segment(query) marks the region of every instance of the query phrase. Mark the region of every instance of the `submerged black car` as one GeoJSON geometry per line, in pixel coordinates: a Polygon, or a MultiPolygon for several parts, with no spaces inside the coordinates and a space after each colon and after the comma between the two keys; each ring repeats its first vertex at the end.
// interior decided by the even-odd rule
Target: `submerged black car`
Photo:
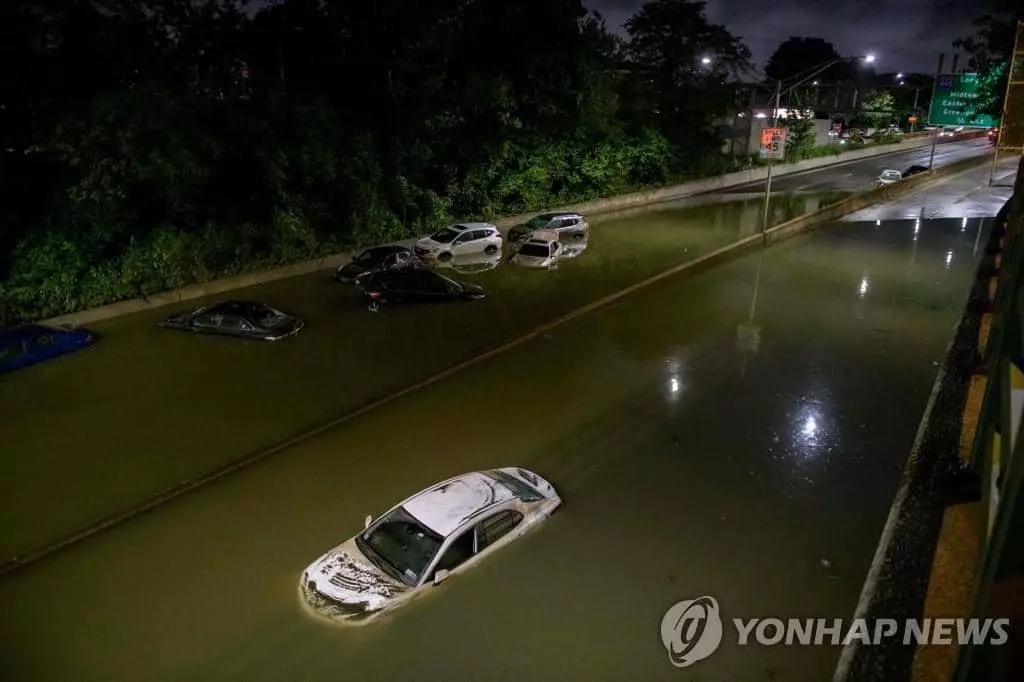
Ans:
{"type": "Polygon", "coordinates": [[[167,328],[274,341],[296,334],[303,328],[304,322],[298,318],[279,311],[260,303],[244,301],[231,301],[210,306],[198,308],[188,313],[171,316],[158,325],[167,328]]]}
{"type": "Polygon", "coordinates": [[[907,169],[903,173],[904,178],[917,174],[929,171],[928,167],[920,165],[913,165],[907,169]]]}
{"type": "Polygon", "coordinates": [[[374,271],[387,271],[402,270],[422,267],[423,263],[411,250],[405,247],[394,245],[387,245],[370,248],[363,251],[350,262],[338,268],[333,277],[335,281],[346,283],[353,282],[358,284],[374,271]]]}
{"type": "Polygon", "coordinates": [[[486,291],[478,285],[456,281],[429,269],[398,271],[374,273],[366,283],[365,290],[371,310],[377,310],[382,303],[403,302],[421,302],[483,299],[486,291]]]}

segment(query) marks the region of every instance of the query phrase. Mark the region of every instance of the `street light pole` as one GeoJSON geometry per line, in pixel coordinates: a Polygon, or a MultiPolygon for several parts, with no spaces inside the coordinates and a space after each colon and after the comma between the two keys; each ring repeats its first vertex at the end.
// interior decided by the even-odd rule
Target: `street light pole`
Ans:
{"type": "MultiPolygon", "coordinates": [[[[786,92],[790,92],[818,75],[834,65],[851,59],[852,58],[836,58],[804,71],[792,78],[800,79],[795,83],[787,87],[786,92]]],[[[769,224],[770,199],[771,185],[773,175],[774,159],[769,157],[765,191],[761,233],[766,234],[769,224]]],[[[778,80],[774,97],[774,106],[772,118],[772,128],[777,126],[781,97],[783,93],[782,88],[782,80],[778,80]]],[[[874,55],[866,56],[852,59],[862,59],[869,64],[874,61],[874,55]]]]}

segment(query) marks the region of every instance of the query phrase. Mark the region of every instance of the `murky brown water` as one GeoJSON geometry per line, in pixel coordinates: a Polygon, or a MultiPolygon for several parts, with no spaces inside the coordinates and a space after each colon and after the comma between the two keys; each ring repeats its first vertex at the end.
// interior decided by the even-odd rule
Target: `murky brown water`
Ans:
{"type": "MultiPolygon", "coordinates": [[[[658,635],[662,614],[675,601],[708,593],[720,601],[724,617],[847,617],[852,611],[939,360],[970,282],[977,220],[964,233],[958,221],[924,222],[915,241],[912,222],[842,225],[646,292],[363,417],[0,581],[0,678],[17,680],[714,680],[828,680],[838,652],[831,648],[741,648],[728,638],[713,656],[684,671],[671,667],[658,635]],[[296,580],[310,560],[360,529],[362,518],[433,482],[466,470],[521,463],[552,479],[566,506],[543,527],[382,622],[350,631],[328,627],[308,617],[296,602],[296,580]],[[738,326],[760,330],[757,352],[737,348],[738,326]]],[[[635,265],[614,261],[577,288],[569,266],[551,274],[495,270],[490,289],[524,291],[520,296],[493,295],[483,306],[364,314],[341,292],[315,279],[281,284],[280,297],[310,295],[310,329],[292,345],[241,345],[133,328],[135,354],[120,376],[144,396],[149,377],[136,375],[147,362],[157,371],[169,352],[190,389],[208,379],[212,397],[192,397],[192,424],[204,438],[191,443],[174,428],[153,429],[153,448],[124,460],[123,475],[137,477],[153,457],[178,457],[194,466],[211,447],[231,447],[302,421],[303,409],[338,410],[368,364],[391,353],[406,372],[451,349],[474,347],[460,335],[521,320],[558,293],[568,299],[635,265]],[[334,350],[317,345],[321,324],[339,339],[334,350]],[[534,291],[524,283],[543,280],[550,283],[534,291]],[[247,433],[233,432],[246,418],[247,433]]],[[[643,245],[689,232],[677,225],[645,237],[642,228],[620,234],[643,245]]],[[[122,400],[126,389],[108,379],[76,388],[122,400]]],[[[138,439],[148,425],[129,409],[125,437],[138,439]]],[[[67,360],[83,373],[92,351],[67,360]]],[[[168,387],[167,401],[186,400],[185,388],[168,387]]],[[[104,442],[117,449],[119,435],[110,430],[104,442]]]]}
{"type": "MultiPolygon", "coordinates": [[[[759,230],[758,200],[633,211],[596,220],[586,251],[550,272],[529,271],[506,265],[480,274],[456,275],[487,286],[489,299],[477,304],[395,308],[371,316],[354,289],[335,285],[324,273],[272,283],[218,297],[258,299],[304,317],[309,327],[297,337],[281,345],[197,336],[155,328],[155,323],[176,310],[168,307],[94,325],[103,340],[91,350],[0,378],[0,427],[5,475],[0,480],[0,562],[82,528],[169,487],[280,442],[494,346],[534,326],[666,268],[707,252],[759,230]]],[[[777,220],[792,217],[838,197],[834,194],[777,200],[777,220]]],[[[186,311],[203,301],[183,304],[186,311]]]]}

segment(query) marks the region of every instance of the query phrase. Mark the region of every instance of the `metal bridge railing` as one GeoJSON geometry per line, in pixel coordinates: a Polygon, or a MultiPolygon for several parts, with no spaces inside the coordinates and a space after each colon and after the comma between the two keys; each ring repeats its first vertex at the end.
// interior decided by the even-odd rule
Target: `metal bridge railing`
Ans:
{"type": "MultiPolygon", "coordinates": [[[[994,228],[1002,231],[1002,251],[997,257],[998,268],[996,292],[990,307],[992,326],[984,354],[986,384],[969,461],[970,470],[980,479],[982,510],[980,557],[970,617],[983,618],[1004,615],[1011,608],[1004,588],[1017,583],[1019,598],[1024,598],[1024,553],[1024,439],[1020,438],[1024,405],[1024,160],[1022,156],[1015,183],[1015,191],[1004,220],[994,228]]],[[[976,680],[1024,680],[1024,671],[1008,669],[1014,646],[964,645],[960,650],[953,678],[954,682],[972,682],[976,680]]],[[[1020,628],[1022,623],[1011,623],[1011,629],[1020,628]]]]}

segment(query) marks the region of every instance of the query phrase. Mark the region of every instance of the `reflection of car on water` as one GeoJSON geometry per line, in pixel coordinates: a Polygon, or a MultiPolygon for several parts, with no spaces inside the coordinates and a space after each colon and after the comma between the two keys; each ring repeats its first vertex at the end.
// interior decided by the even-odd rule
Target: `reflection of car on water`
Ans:
{"type": "Polygon", "coordinates": [[[494,254],[502,248],[502,236],[496,227],[488,223],[464,223],[446,227],[427,237],[422,238],[416,242],[414,250],[417,257],[444,260],[457,256],[476,253],[494,254]]]}
{"type": "Polygon", "coordinates": [[[364,289],[371,311],[377,311],[382,303],[410,302],[435,302],[459,300],[479,300],[485,298],[485,290],[480,285],[456,281],[430,269],[417,269],[411,270],[374,273],[366,282],[364,289]]]}
{"type": "Polygon", "coordinates": [[[556,264],[563,252],[563,247],[559,240],[558,233],[548,230],[537,230],[530,235],[529,239],[522,244],[510,260],[511,263],[530,268],[551,268],[556,264]]]}
{"type": "Polygon", "coordinates": [[[577,213],[567,212],[552,212],[539,215],[525,223],[513,227],[508,234],[508,239],[514,243],[522,243],[532,236],[532,233],[538,230],[550,230],[560,234],[571,233],[582,236],[589,232],[589,225],[583,216],[577,213]]]}
{"type": "Polygon", "coordinates": [[[172,315],[158,325],[167,328],[248,338],[275,341],[296,334],[303,328],[304,324],[300,319],[260,303],[247,301],[230,301],[210,306],[198,308],[188,313],[172,315]]]}
{"type": "Polygon", "coordinates": [[[559,258],[560,261],[568,260],[579,256],[588,246],[589,238],[585,235],[579,239],[572,239],[562,243],[562,252],[559,258]]]}
{"type": "Polygon", "coordinates": [[[490,254],[484,253],[457,255],[445,260],[439,260],[432,263],[433,267],[449,269],[462,274],[470,274],[496,269],[502,263],[502,254],[500,250],[490,254]]]}
{"type": "Polygon", "coordinates": [[[503,468],[466,474],[446,480],[403,501],[375,521],[367,517],[365,530],[321,556],[303,571],[300,589],[306,602],[322,615],[342,621],[360,621],[391,609],[439,585],[450,576],[465,571],[494,550],[510,542],[536,526],[560,506],[561,500],[552,485],[536,474],[521,468],[503,468]]]}
{"type": "Polygon", "coordinates": [[[352,261],[338,268],[334,276],[334,280],[340,282],[353,282],[357,283],[375,270],[396,270],[421,266],[422,262],[411,250],[405,247],[396,245],[386,245],[366,249],[353,258],[352,261]]]}
{"type": "Polygon", "coordinates": [[[31,325],[22,327],[0,330],[0,373],[10,372],[79,350],[93,344],[95,340],[94,334],[86,330],[66,328],[62,329],[51,328],[39,325],[31,325]]]}

